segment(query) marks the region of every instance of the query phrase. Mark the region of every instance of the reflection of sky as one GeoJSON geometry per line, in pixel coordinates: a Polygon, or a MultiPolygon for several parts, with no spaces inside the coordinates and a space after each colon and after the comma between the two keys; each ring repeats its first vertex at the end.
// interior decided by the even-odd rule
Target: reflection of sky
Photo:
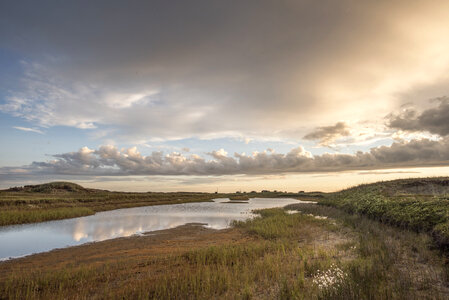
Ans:
{"type": "Polygon", "coordinates": [[[0,227],[0,259],[48,251],[52,249],[82,244],[87,242],[100,241],[113,238],[129,236],[137,233],[172,228],[188,223],[204,223],[208,227],[216,229],[227,228],[232,220],[243,220],[252,216],[251,210],[274,207],[281,207],[298,201],[291,199],[258,199],[252,199],[246,203],[225,203],[229,199],[218,199],[213,202],[189,203],[169,205],[140,207],[101,212],[91,216],[40,223],[0,227]]]}

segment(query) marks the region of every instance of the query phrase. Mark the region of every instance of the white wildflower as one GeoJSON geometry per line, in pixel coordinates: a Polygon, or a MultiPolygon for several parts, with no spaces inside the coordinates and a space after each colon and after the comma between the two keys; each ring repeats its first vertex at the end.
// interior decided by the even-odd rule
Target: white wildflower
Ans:
{"type": "Polygon", "coordinates": [[[313,283],[318,286],[319,289],[335,289],[342,285],[344,281],[345,277],[349,276],[338,267],[334,264],[332,264],[330,268],[326,271],[322,271],[318,270],[316,274],[313,278],[313,283]]]}
{"type": "Polygon", "coordinates": [[[308,216],[313,217],[317,219],[328,219],[328,217],[324,216],[315,215],[311,214],[305,214],[308,216]]]}

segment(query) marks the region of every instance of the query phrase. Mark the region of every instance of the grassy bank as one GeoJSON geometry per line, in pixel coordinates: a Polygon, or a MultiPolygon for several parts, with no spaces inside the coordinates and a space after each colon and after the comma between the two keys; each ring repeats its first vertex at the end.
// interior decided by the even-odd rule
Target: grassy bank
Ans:
{"type": "Polygon", "coordinates": [[[360,215],[350,214],[336,208],[317,205],[294,205],[287,206],[288,209],[297,209],[306,214],[311,214],[326,217],[337,222],[354,233],[356,238],[345,246],[355,250],[355,256],[345,262],[343,268],[347,275],[345,282],[342,286],[332,292],[324,298],[337,299],[447,299],[449,295],[449,267],[447,257],[433,247],[433,243],[429,235],[387,225],[360,215]]]}
{"type": "Polygon", "coordinates": [[[0,225],[5,225],[18,224],[40,222],[51,220],[65,219],[68,218],[79,217],[93,214],[96,212],[90,208],[82,207],[75,207],[71,208],[63,207],[61,208],[31,209],[23,210],[16,209],[12,209],[4,210],[0,211],[0,225]]]}
{"type": "MultiPolygon", "coordinates": [[[[157,192],[137,193],[115,192],[93,189],[88,189],[70,182],[55,182],[44,184],[13,188],[6,190],[0,190],[0,226],[36,222],[69,218],[90,215],[100,211],[143,206],[210,201],[215,198],[247,199],[257,197],[295,197],[299,194],[278,192],[221,194],[209,193],[193,193],[181,192],[163,193],[157,192]]],[[[311,193],[311,198],[320,196],[320,193],[311,193]]],[[[302,196],[307,197],[307,193],[301,193],[302,196]]]]}
{"type": "Polygon", "coordinates": [[[444,249],[449,249],[449,178],[425,178],[421,179],[398,180],[386,182],[382,182],[354,187],[334,194],[328,195],[324,200],[320,200],[320,204],[336,207],[342,209],[347,212],[364,215],[370,218],[384,223],[419,232],[425,232],[433,236],[435,243],[440,247],[444,249]]]}
{"type": "Polygon", "coordinates": [[[260,211],[260,217],[244,222],[234,222],[234,228],[222,231],[200,234],[193,232],[179,233],[172,238],[164,238],[158,235],[114,240],[61,250],[55,252],[3,263],[0,273],[0,298],[18,299],[215,299],[444,299],[449,295],[447,288],[447,275],[444,271],[442,258],[427,248],[429,241],[427,236],[383,225],[360,216],[351,215],[331,207],[299,204],[288,207],[304,213],[288,214],[283,209],[271,209],[260,211]]]}
{"type": "Polygon", "coordinates": [[[112,192],[100,190],[90,190],[86,189],[68,190],[57,187],[50,191],[46,190],[42,191],[26,190],[8,190],[0,191],[0,226],[5,225],[28,223],[60,219],[90,215],[100,211],[142,206],[208,201],[216,197],[214,194],[198,193],[134,193],[112,192]]]}

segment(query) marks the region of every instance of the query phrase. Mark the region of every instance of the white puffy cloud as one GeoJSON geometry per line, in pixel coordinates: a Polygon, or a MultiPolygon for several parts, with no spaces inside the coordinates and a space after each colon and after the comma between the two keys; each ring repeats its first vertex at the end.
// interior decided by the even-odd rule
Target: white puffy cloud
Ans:
{"type": "Polygon", "coordinates": [[[446,138],[438,141],[425,139],[394,143],[390,146],[384,146],[373,148],[367,152],[358,152],[354,154],[335,154],[327,153],[319,155],[313,155],[302,147],[294,148],[285,154],[277,153],[273,151],[256,152],[251,155],[235,153],[231,157],[222,149],[208,153],[210,160],[195,154],[186,156],[180,153],[174,152],[166,154],[162,152],[153,152],[149,155],[144,156],[134,147],[120,150],[114,146],[102,146],[95,150],[83,147],[79,151],[55,155],[53,160],[45,162],[34,162],[30,165],[19,168],[1,168],[0,172],[3,176],[16,175],[37,175],[41,174],[90,176],[99,175],[218,175],[245,174],[254,175],[261,174],[323,172],[331,172],[351,170],[372,170],[405,167],[443,166],[448,165],[449,157],[449,139],[446,138]]]}

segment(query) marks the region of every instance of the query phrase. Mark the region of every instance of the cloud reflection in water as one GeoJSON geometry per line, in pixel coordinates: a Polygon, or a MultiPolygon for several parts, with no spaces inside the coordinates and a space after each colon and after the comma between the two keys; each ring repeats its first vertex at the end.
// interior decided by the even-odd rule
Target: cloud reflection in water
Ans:
{"type": "Polygon", "coordinates": [[[213,202],[188,203],[182,204],[154,206],[140,207],[101,212],[91,216],[49,222],[0,227],[0,259],[20,256],[47,251],[57,248],[82,244],[88,242],[100,241],[113,238],[130,236],[139,233],[172,228],[189,223],[204,223],[208,228],[220,229],[228,227],[233,220],[243,220],[252,216],[251,211],[257,209],[276,207],[280,207],[299,201],[291,199],[252,199],[245,203],[226,203],[229,199],[217,199],[213,202]]]}

